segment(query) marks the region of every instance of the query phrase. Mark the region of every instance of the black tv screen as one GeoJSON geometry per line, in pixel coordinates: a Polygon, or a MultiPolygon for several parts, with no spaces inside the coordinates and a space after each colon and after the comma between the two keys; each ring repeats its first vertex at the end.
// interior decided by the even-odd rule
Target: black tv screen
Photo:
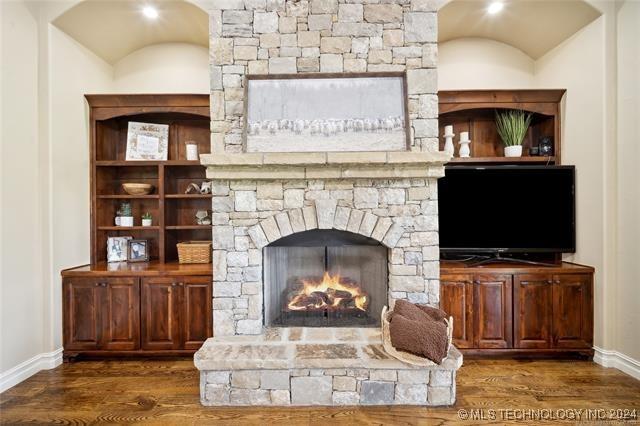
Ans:
{"type": "Polygon", "coordinates": [[[534,252],[562,253],[575,251],[575,168],[571,166],[519,166],[461,167],[446,167],[445,176],[438,180],[438,193],[440,248],[442,252],[490,252],[494,253],[507,252],[517,253],[534,252]]]}

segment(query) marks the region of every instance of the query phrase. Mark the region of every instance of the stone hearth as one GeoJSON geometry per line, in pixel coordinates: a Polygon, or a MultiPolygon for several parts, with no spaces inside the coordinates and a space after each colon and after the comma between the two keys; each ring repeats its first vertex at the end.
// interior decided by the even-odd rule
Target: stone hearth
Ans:
{"type": "Polygon", "coordinates": [[[455,371],[462,365],[462,355],[453,347],[441,366],[415,367],[389,357],[381,346],[380,329],[355,328],[276,328],[266,330],[261,336],[232,336],[209,340],[195,356],[195,364],[201,372],[201,402],[205,405],[449,405],[455,402],[455,371]]]}

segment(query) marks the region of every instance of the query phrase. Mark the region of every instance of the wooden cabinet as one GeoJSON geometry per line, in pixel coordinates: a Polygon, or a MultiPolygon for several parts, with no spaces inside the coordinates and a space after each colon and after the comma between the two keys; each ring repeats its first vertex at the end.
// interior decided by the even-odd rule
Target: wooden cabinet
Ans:
{"type": "Polygon", "coordinates": [[[115,271],[107,271],[109,265],[102,264],[71,269],[63,272],[63,312],[64,354],[67,359],[81,354],[92,355],[185,355],[194,353],[212,333],[212,284],[211,265],[195,265],[161,264],[151,262],[147,264],[126,265],[115,271]],[[142,276],[117,276],[128,273],[130,268],[142,276]]]}
{"type": "Polygon", "coordinates": [[[142,280],[142,327],[143,331],[142,342],[143,349],[155,350],[178,349],[190,349],[197,350],[210,335],[212,325],[211,286],[209,277],[172,277],[170,278],[150,278],[142,280]]]}
{"type": "Polygon", "coordinates": [[[552,289],[553,311],[552,327],[553,331],[553,347],[558,348],[591,348],[593,343],[593,297],[592,276],[587,274],[571,274],[569,275],[554,275],[552,289]]]}
{"type": "Polygon", "coordinates": [[[71,350],[136,350],[139,346],[139,293],[138,280],[134,278],[77,278],[70,279],[64,283],[64,348],[71,350]]]}
{"type": "Polygon", "coordinates": [[[551,319],[552,313],[551,292],[552,276],[544,274],[523,274],[514,276],[514,348],[533,348],[542,349],[551,347],[551,319]]]}
{"type": "Polygon", "coordinates": [[[551,267],[516,266],[509,264],[475,267],[468,267],[458,262],[441,262],[441,308],[454,318],[453,344],[465,352],[479,354],[519,353],[530,354],[574,352],[592,357],[593,329],[593,268],[566,263],[551,267]]]}
{"type": "Polygon", "coordinates": [[[479,348],[510,348],[512,344],[512,277],[508,275],[491,274],[479,274],[474,277],[474,289],[475,311],[474,319],[475,325],[475,346],[479,348]]]}
{"type": "Polygon", "coordinates": [[[474,324],[473,316],[474,308],[474,292],[472,283],[473,279],[472,275],[459,274],[457,275],[445,275],[441,277],[440,288],[440,307],[452,317],[454,326],[453,333],[453,344],[459,348],[470,348],[474,347],[474,332],[473,328],[474,324]]]}

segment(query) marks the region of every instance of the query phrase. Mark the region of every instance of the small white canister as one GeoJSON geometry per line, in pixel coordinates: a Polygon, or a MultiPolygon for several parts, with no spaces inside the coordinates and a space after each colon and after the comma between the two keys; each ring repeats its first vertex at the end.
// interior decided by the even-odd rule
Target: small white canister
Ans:
{"type": "Polygon", "coordinates": [[[196,142],[192,141],[187,141],[186,144],[186,156],[187,160],[191,161],[195,161],[199,160],[198,151],[198,146],[196,142]]]}

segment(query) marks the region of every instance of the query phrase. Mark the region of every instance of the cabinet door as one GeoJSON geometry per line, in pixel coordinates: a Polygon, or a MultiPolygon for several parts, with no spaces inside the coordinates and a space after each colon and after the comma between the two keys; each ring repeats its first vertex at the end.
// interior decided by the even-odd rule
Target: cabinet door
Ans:
{"type": "Polygon", "coordinates": [[[101,336],[100,305],[101,281],[95,279],[75,278],[64,279],[63,288],[63,304],[64,320],[63,329],[65,350],[95,350],[99,348],[101,336]]]}
{"type": "Polygon", "coordinates": [[[211,276],[195,276],[193,277],[183,277],[177,278],[182,292],[181,309],[181,315],[180,320],[182,332],[182,349],[195,350],[200,348],[206,339],[212,335],[212,296],[211,292],[212,280],[211,276]]]}
{"type": "Polygon", "coordinates": [[[551,344],[551,321],[552,303],[551,299],[552,287],[552,276],[541,274],[525,274],[514,276],[514,348],[537,348],[541,349],[550,348],[551,344]]]}
{"type": "Polygon", "coordinates": [[[512,348],[512,275],[488,274],[479,274],[474,276],[474,322],[475,328],[474,332],[475,346],[479,348],[512,348]]]}
{"type": "Polygon", "coordinates": [[[452,274],[442,276],[440,282],[440,307],[449,315],[453,317],[453,344],[459,348],[474,348],[473,329],[473,302],[474,296],[472,279],[472,275],[460,275],[452,274]]]}
{"type": "Polygon", "coordinates": [[[552,296],[553,302],[553,347],[558,348],[591,348],[593,341],[593,312],[592,277],[588,274],[567,274],[553,276],[552,296]]]}
{"type": "Polygon", "coordinates": [[[140,302],[138,278],[111,278],[101,284],[101,299],[100,310],[102,318],[102,328],[101,349],[110,350],[134,350],[140,347],[140,313],[139,308],[140,302]]]}
{"type": "Polygon", "coordinates": [[[180,293],[180,288],[177,281],[173,278],[143,278],[141,292],[142,302],[142,348],[146,350],[164,350],[179,349],[181,340],[179,323],[180,293]]]}

